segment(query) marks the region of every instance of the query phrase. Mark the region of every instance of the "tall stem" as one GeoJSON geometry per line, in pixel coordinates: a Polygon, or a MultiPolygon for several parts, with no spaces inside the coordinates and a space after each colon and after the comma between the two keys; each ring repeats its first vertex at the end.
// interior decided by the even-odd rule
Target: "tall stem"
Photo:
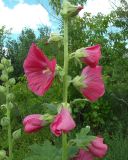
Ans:
{"type": "MultiPolygon", "coordinates": [[[[7,97],[6,95],[6,99],[7,111],[7,117],[9,121],[8,128],[8,139],[9,153],[9,160],[12,160],[12,140],[11,127],[11,111],[9,107],[9,102],[7,98],[7,97]]],[[[7,86],[7,96],[9,93],[9,89],[7,86]]]]}
{"type": "MultiPolygon", "coordinates": [[[[64,18],[64,70],[63,85],[63,101],[65,104],[64,108],[65,107],[67,107],[68,90],[68,19],[66,18],[64,18]]],[[[68,155],[67,140],[67,134],[63,133],[62,138],[62,160],[66,160],[68,159],[68,155]]]]}

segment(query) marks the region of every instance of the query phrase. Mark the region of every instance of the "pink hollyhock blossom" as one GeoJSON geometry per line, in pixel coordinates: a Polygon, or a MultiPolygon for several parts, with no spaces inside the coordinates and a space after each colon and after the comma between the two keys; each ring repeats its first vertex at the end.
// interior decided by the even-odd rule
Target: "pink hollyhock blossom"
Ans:
{"type": "Polygon", "coordinates": [[[94,45],[96,46],[91,46],[84,49],[85,57],[81,59],[83,62],[92,67],[95,67],[99,62],[100,57],[101,59],[101,49],[100,45],[94,45]]]}
{"type": "Polygon", "coordinates": [[[56,136],[60,136],[62,133],[62,132],[66,133],[75,128],[76,125],[68,109],[66,108],[62,108],[61,112],[57,115],[56,116],[54,120],[50,126],[52,133],[56,135],[56,136]]]}
{"type": "Polygon", "coordinates": [[[28,133],[36,132],[42,128],[45,123],[46,122],[42,120],[41,117],[43,115],[37,114],[31,114],[33,115],[28,115],[28,116],[24,118],[23,122],[24,128],[25,126],[24,130],[27,134],[28,133]]]}
{"type": "Polygon", "coordinates": [[[28,87],[36,94],[40,96],[44,95],[44,94],[50,87],[54,78],[55,73],[56,61],[55,59],[54,59],[50,61],[38,47],[33,43],[30,48],[28,54],[27,58],[25,59],[23,67],[24,67],[25,74],[27,78],[28,83],[28,87]]]}
{"type": "Polygon", "coordinates": [[[82,149],[80,149],[78,155],[75,155],[77,156],[70,160],[94,160],[94,157],[92,153],[88,151],[86,151],[82,149]]]}
{"type": "Polygon", "coordinates": [[[90,153],[91,152],[95,157],[102,158],[105,156],[105,155],[108,149],[108,146],[107,145],[103,143],[103,138],[99,137],[96,137],[96,139],[92,141],[90,146],[88,148],[90,153]]]}
{"type": "Polygon", "coordinates": [[[81,93],[88,99],[91,101],[96,101],[99,97],[103,96],[103,95],[105,91],[104,83],[103,82],[101,73],[102,69],[102,67],[101,66],[97,66],[94,68],[92,68],[88,66],[84,68],[82,72],[82,74],[81,74],[84,79],[83,81],[84,85],[84,87],[80,88],[81,93]]]}

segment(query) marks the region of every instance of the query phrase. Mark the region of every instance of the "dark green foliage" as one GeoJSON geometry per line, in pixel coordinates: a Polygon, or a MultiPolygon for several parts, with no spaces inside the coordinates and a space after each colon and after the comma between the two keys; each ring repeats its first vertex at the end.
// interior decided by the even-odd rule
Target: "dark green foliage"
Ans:
{"type": "Polygon", "coordinates": [[[61,158],[61,151],[60,149],[55,147],[56,146],[50,145],[52,144],[48,141],[45,141],[42,145],[34,144],[31,146],[30,147],[31,153],[30,151],[30,155],[27,159],[26,157],[25,160],[41,160],[39,159],[44,160],[49,160],[53,159],[56,160],[60,160],[61,158]]]}
{"type": "Polygon", "coordinates": [[[108,144],[109,148],[109,149],[107,156],[103,159],[106,160],[127,160],[128,158],[128,151],[127,153],[128,145],[128,138],[127,134],[126,136],[123,135],[122,131],[117,132],[114,136],[113,134],[112,138],[110,135],[106,134],[106,143],[108,144]]]}

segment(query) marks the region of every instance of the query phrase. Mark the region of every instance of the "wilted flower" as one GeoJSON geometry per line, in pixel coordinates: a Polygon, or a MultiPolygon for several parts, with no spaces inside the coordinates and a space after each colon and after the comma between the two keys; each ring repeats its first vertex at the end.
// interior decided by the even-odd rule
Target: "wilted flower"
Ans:
{"type": "Polygon", "coordinates": [[[53,134],[57,135],[55,136],[60,136],[63,132],[66,133],[75,128],[76,125],[68,109],[66,108],[62,108],[61,112],[58,114],[56,116],[50,127],[53,134]]]}
{"type": "Polygon", "coordinates": [[[88,66],[84,68],[82,72],[81,76],[76,76],[78,77],[74,78],[73,83],[76,87],[77,88],[78,88],[83,95],[84,96],[91,101],[95,101],[102,96],[103,96],[103,95],[105,91],[104,83],[103,82],[101,73],[102,69],[102,67],[101,66],[97,66],[93,68],[92,68],[88,66]]]}
{"type": "Polygon", "coordinates": [[[23,123],[24,127],[24,131],[27,133],[37,132],[38,131],[42,128],[45,123],[45,122],[46,121],[42,120],[42,115],[38,114],[31,114],[33,115],[28,115],[28,116],[24,118],[23,123]]]}
{"type": "Polygon", "coordinates": [[[28,82],[28,87],[36,94],[40,96],[44,95],[45,92],[49,89],[52,84],[52,82],[54,78],[55,74],[56,60],[54,59],[50,61],[38,47],[33,43],[30,48],[27,58],[25,59],[23,67],[24,67],[25,74],[27,78],[28,82]]]}

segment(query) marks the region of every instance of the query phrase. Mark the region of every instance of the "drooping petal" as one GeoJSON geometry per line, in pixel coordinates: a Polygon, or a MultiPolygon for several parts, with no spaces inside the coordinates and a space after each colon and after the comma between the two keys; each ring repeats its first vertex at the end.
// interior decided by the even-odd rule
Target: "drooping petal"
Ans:
{"type": "Polygon", "coordinates": [[[98,66],[99,60],[101,57],[101,48],[99,44],[97,45],[85,48],[85,55],[86,55],[84,58],[80,59],[85,63],[91,67],[95,67],[97,64],[98,66]]]}
{"type": "Polygon", "coordinates": [[[42,127],[43,126],[34,126],[30,124],[26,124],[28,125],[25,125],[24,131],[27,133],[30,133],[39,131],[42,127]]]}
{"type": "Polygon", "coordinates": [[[92,68],[88,66],[84,68],[82,72],[82,76],[86,77],[85,78],[84,82],[86,87],[84,88],[82,88],[80,89],[82,94],[88,99],[91,101],[95,101],[102,96],[103,96],[103,95],[105,91],[104,83],[103,82],[101,73],[102,69],[102,67],[101,66],[97,66],[93,68],[92,68]]]}
{"type": "Polygon", "coordinates": [[[28,85],[29,89],[36,94],[40,96],[44,95],[45,92],[49,89],[52,84],[52,82],[54,78],[55,74],[56,60],[54,59],[50,61],[38,47],[34,44],[32,44],[28,53],[28,55],[24,62],[24,65],[23,65],[26,77],[27,77],[28,85]]]}
{"type": "Polygon", "coordinates": [[[94,157],[91,153],[91,152],[83,150],[84,149],[80,149],[80,150],[78,154],[79,155],[75,155],[77,156],[71,160],[94,160],[94,157]]]}
{"type": "Polygon", "coordinates": [[[108,149],[108,146],[107,145],[103,143],[103,138],[101,138],[97,137],[96,139],[92,141],[90,146],[89,147],[89,151],[95,156],[99,158],[103,158],[105,155],[108,149]]]}
{"type": "Polygon", "coordinates": [[[28,133],[36,132],[42,128],[45,123],[45,121],[41,119],[41,116],[43,115],[37,114],[33,114],[31,115],[27,115],[29,116],[25,117],[23,121],[24,129],[25,132],[28,133]]]}
{"type": "Polygon", "coordinates": [[[75,126],[76,126],[74,121],[69,111],[67,110],[69,109],[63,108],[62,108],[61,112],[56,116],[50,127],[53,134],[57,135],[55,136],[59,136],[63,133],[62,132],[66,133],[75,128],[75,126]]]}

